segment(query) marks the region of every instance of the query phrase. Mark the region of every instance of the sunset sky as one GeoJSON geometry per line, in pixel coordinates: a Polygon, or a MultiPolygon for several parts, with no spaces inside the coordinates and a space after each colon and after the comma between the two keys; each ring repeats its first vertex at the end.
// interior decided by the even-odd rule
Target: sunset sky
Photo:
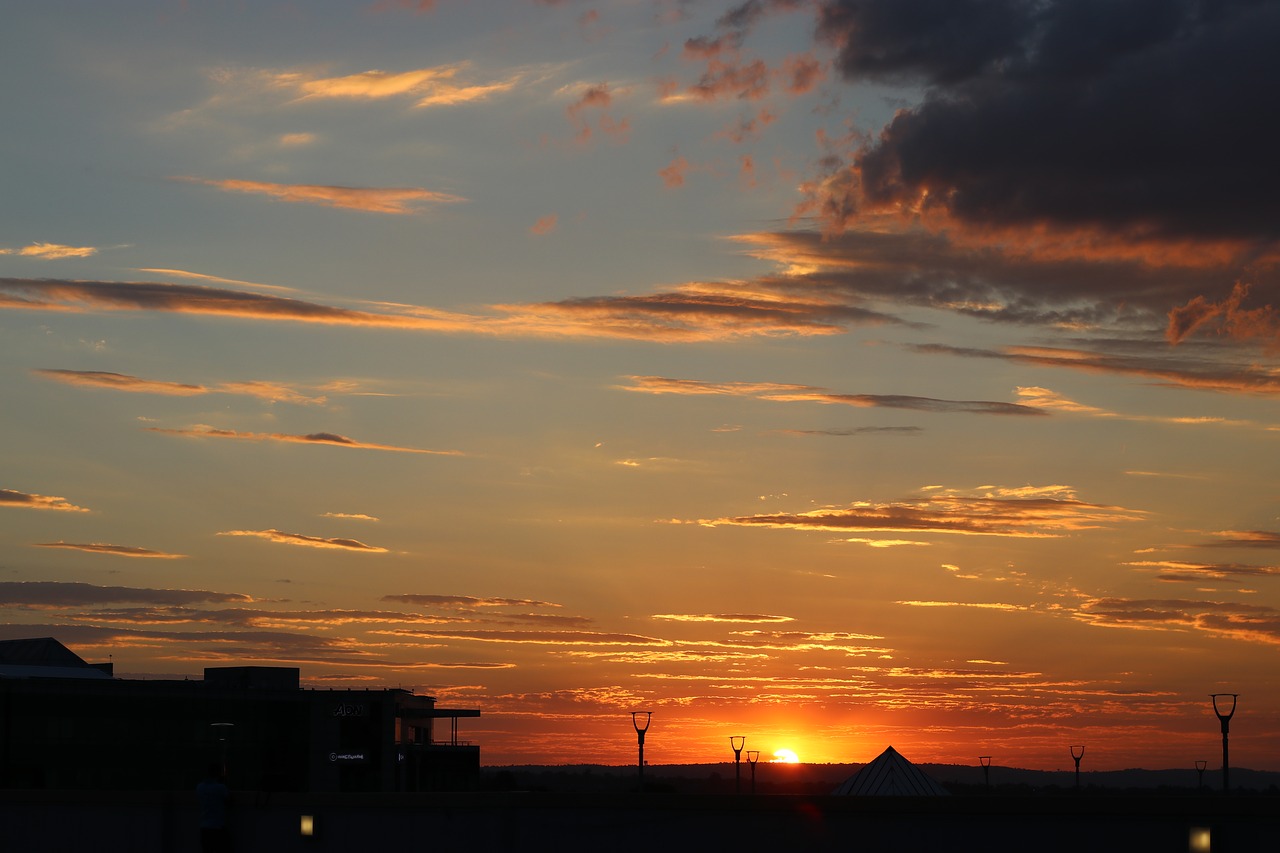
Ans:
{"type": "Polygon", "coordinates": [[[483,716],[460,725],[488,765],[635,761],[631,710],[653,711],[645,755],[653,764],[731,761],[728,735],[811,762],[867,762],[891,744],[912,761],[1070,769],[1070,744],[1086,745],[1082,769],[1220,766],[1220,736],[1209,693],[1241,694],[1231,733],[1233,766],[1280,770],[1280,170],[1277,163],[1280,3],[1245,0],[407,0],[46,2],[6,9],[0,144],[0,638],[51,636],[128,678],[198,677],[210,664],[296,665],[306,686],[408,687],[483,716]]]}

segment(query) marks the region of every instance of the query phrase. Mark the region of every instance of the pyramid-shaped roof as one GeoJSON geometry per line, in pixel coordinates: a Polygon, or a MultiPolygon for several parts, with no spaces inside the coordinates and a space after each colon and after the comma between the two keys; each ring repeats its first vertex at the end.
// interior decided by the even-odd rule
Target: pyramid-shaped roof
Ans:
{"type": "Polygon", "coordinates": [[[0,640],[0,678],[108,678],[106,672],[88,663],[57,640],[49,637],[6,640],[0,640]]]}
{"type": "Polygon", "coordinates": [[[890,745],[883,753],[844,782],[832,792],[836,795],[865,796],[947,796],[949,792],[899,753],[890,745]]]}

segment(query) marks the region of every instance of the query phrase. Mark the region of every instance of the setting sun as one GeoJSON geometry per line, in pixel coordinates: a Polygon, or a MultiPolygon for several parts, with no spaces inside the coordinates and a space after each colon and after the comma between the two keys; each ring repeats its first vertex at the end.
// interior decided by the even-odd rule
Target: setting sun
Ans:
{"type": "Polygon", "coordinates": [[[770,763],[799,763],[799,759],[796,753],[789,749],[779,749],[774,752],[774,757],[770,763]]]}

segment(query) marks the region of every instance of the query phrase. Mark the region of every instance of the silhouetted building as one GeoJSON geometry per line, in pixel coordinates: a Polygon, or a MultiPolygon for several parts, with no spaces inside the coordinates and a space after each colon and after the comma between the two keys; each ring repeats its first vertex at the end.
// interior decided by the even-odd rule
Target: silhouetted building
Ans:
{"type": "Polygon", "coordinates": [[[948,796],[949,792],[889,745],[879,756],[837,787],[832,793],[841,796],[948,796]]]}
{"type": "Polygon", "coordinates": [[[321,791],[423,791],[475,789],[479,776],[479,746],[458,740],[458,718],[480,716],[480,711],[436,708],[434,698],[402,689],[336,690],[300,689],[298,668],[253,666],[205,668],[203,680],[134,680],[113,678],[111,664],[89,664],[52,638],[0,641],[0,788],[191,790],[212,761],[224,765],[229,785],[242,790],[321,791]],[[447,738],[435,739],[436,721],[448,722],[447,738]]]}

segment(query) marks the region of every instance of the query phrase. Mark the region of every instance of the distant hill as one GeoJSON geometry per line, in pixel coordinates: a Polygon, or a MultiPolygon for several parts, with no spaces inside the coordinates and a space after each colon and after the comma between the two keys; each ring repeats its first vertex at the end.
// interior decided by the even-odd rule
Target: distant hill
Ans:
{"type": "MultiPolygon", "coordinates": [[[[635,790],[639,780],[636,766],[582,765],[517,765],[482,767],[481,786],[491,790],[586,791],[614,791],[635,790]]],[[[862,764],[780,764],[760,762],[755,767],[756,793],[825,795],[861,768],[862,764]]],[[[1082,789],[1115,794],[1128,791],[1195,794],[1198,773],[1192,769],[1080,771],[1082,789]]],[[[736,789],[734,764],[728,763],[645,766],[645,789],[681,793],[730,793],[736,789]]],[[[1075,770],[1044,771],[994,766],[990,768],[991,791],[1003,794],[1049,794],[1075,791],[1075,770]]],[[[954,794],[981,794],[986,792],[981,766],[934,764],[919,764],[919,768],[954,794]]],[[[1280,772],[1231,768],[1232,791],[1280,795],[1280,772]]],[[[1202,777],[1207,792],[1221,791],[1221,770],[1206,770],[1202,777]]],[[[746,761],[740,767],[742,792],[751,791],[751,769],[746,761]]]]}

